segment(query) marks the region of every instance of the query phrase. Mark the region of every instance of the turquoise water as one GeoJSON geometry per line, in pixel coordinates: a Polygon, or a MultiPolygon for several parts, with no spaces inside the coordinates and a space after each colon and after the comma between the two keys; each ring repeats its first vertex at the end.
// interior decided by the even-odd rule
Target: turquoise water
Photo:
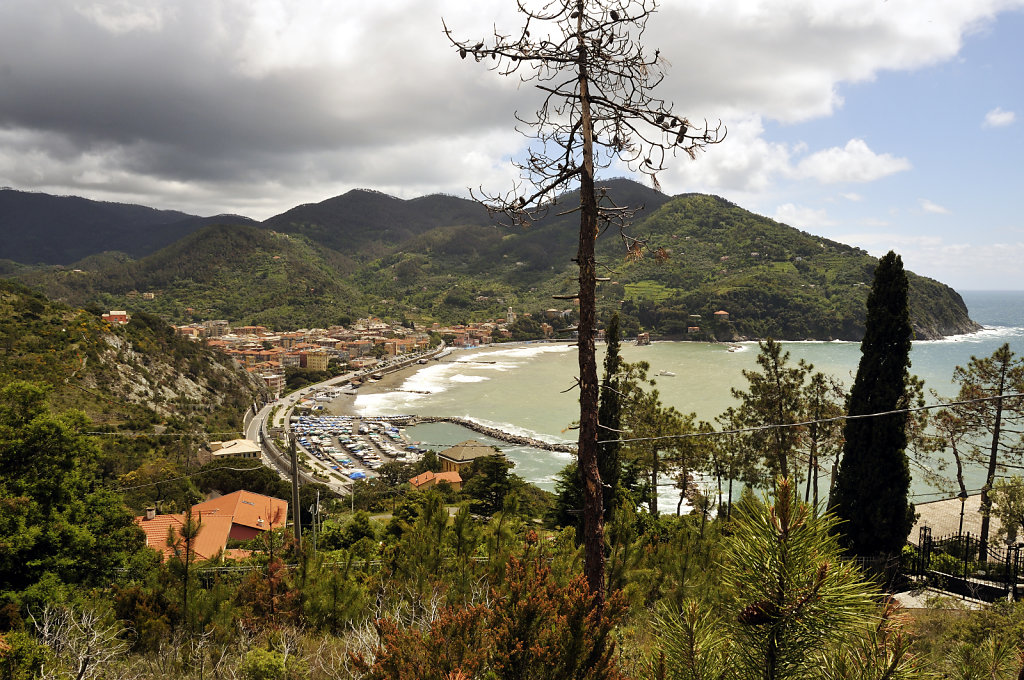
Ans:
{"type": "MultiPolygon", "coordinates": [[[[571,388],[578,372],[576,349],[566,343],[505,346],[457,352],[444,361],[426,366],[404,382],[400,391],[356,397],[355,407],[360,413],[385,415],[404,414],[461,416],[510,431],[521,432],[546,441],[575,441],[575,432],[569,428],[578,415],[577,393],[571,388]]],[[[747,386],[741,371],[756,368],[757,343],[742,343],[740,351],[730,352],[725,345],[681,342],[656,342],[642,348],[624,343],[622,353],[627,361],[647,360],[654,375],[663,370],[675,373],[675,377],[655,377],[663,403],[710,421],[735,402],[730,390],[747,386]]],[[[948,397],[957,391],[951,380],[954,367],[966,364],[972,356],[986,357],[1006,341],[1017,354],[1024,354],[1024,292],[963,292],[973,319],[987,327],[979,333],[936,341],[915,342],[911,354],[911,371],[925,380],[926,388],[948,397]]],[[[860,357],[859,342],[789,342],[782,344],[794,363],[800,357],[850,386],[860,357]]],[[[516,464],[516,473],[543,488],[553,489],[553,475],[571,459],[568,455],[521,447],[509,447],[499,442],[487,442],[499,445],[516,464]]],[[[455,425],[434,424],[409,429],[410,436],[432,447],[448,446],[470,438],[486,439],[455,425]]],[[[922,498],[933,491],[917,475],[913,491],[922,498]]],[[[599,347],[599,361],[604,349],[599,347]]]]}

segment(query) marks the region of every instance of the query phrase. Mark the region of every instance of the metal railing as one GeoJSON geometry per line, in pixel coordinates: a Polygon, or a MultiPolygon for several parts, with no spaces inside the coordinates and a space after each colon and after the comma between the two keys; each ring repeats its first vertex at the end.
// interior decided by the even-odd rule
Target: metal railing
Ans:
{"type": "Polygon", "coordinates": [[[910,569],[916,574],[944,589],[981,600],[1017,599],[1022,591],[1021,578],[1024,574],[1024,557],[1021,553],[1021,544],[1005,545],[983,540],[971,533],[950,535],[934,539],[930,527],[921,527],[916,554],[910,569]]]}

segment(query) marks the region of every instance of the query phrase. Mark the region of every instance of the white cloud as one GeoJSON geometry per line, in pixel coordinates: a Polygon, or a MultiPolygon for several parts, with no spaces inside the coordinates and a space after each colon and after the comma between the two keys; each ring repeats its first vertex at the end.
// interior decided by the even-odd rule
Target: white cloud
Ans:
{"type": "Polygon", "coordinates": [[[842,198],[852,202],[862,202],[864,199],[864,197],[858,193],[850,192],[840,194],[842,198]]]}
{"type": "Polygon", "coordinates": [[[718,117],[725,106],[738,106],[772,119],[793,122],[829,115],[844,104],[837,87],[842,83],[871,81],[883,70],[908,71],[943,62],[957,55],[966,34],[976,30],[1001,10],[1020,5],[1019,0],[930,0],[926,2],[863,0],[762,0],[698,0],[663,4],[650,26],[648,44],[659,45],[675,66],[666,79],[667,88],[682,93],[691,110],[718,117]]]}
{"type": "Polygon", "coordinates": [[[982,126],[987,128],[1004,127],[1014,123],[1016,116],[1014,111],[1005,111],[1000,106],[987,113],[982,126]]]}
{"type": "Polygon", "coordinates": [[[923,211],[928,213],[945,215],[951,213],[948,209],[927,199],[921,198],[919,201],[920,206],[923,211]]]}
{"type": "Polygon", "coordinates": [[[709,147],[693,162],[681,154],[659,178],[669,193],[684,191],[703,191],[716,192],[724,189],[741,192],[760,192],[770,187],[778,175],[789,172],[790,151],[785,144],[771,143],[765,139],[763,120],[758,116],[746,116],[736,113],[730,120],[727,138],[720,144],[709,147]]]}
{"type": "Polygon", "coordinates": [[[94,0],[74,5],[74,10],[94,23],[101,28],[116,35],[137,31],[158,32],[163,28],[167,15],[174,12],[171,4],[150,0],[94,0]]]}
{"type": "Polygon", "coordinates": [[[822,183],[857,182],[866,182],[873,181],[892,174],[910,169],[910,162],[904,158],[898,158],[886,153],[876,155],[862,139],[851,139],[844,148],[833,147],[813,154],[801,160],[795,170],[795,176],[802,178],[810,178],[822,183]]]}
{"type": "Polygon", "coordinates": [[[834,226],[836,222],[830,219],[826,211],[795,205],[790,203],[778,206],[773,217],[776,221],[802,229],[816,229],[824,227],[834,226]]]}
{"type": "Polygon", "coordinates": [[[921,275],[931,277],[957,289],[994,290],[1006,289],[1008,282],[1020,281],[1020,263],[1024,258],[1024,241],[968,243],[963,241],[949,242],[940,237],[903,235],[886,232],[878,233],[847,234],[838,240],[863,248],[877,257],[892,249],[900,254],[907,269],[921,275]]]}

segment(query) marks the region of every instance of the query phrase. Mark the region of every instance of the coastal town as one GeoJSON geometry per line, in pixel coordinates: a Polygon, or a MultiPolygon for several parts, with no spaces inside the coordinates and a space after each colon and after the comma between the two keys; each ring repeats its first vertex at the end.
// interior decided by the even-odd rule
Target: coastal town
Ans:
{"type": "MultiPolygon", "coordinates": [[[[510,327],[519,318],[531,318],[530,312],[519,315],[509,307],[504,317],[488,321],[449,325],[388,322],[375,317],[360,319],[348,326],[334,325],[328,327],[282,331],[258,325],[232,325],[226,320],[211,320],[175,326],[176,333],[221,350],[247,371],[261,378],[274,398],[285,392],[285,369],[292,367],[318,371],[329,371],[332,364],[354,371],[374,371],[378,366],[398,358],[423,352],[442,343],[451,348],[474,348],[512,339],[510,327]]],[[[538,325],[545,338],[556,335],[556,323],[563,325],[574,311],[549,309],[539,315],[538,325]]],[[[131,316],[124,310],[113,310],[103,315],[103,319],[114,324],[125,324],[131,316]]]]}
{"type": "MultiPolygon", "coordinates": [[[[512,337],[507,327],[516,321],[517,315],[509,308],[506,317],[486,322],[442,326],[436,322],[430,325],[390,323],[375,317],[360,319],[349,326],[333,325],[329,327],[280,331],[260,325],[232,325],[228,320],[209,320],[174,327],[176,333],[221,350],[247,371],[261,378],[275,398],[285,390],[285,368],[294,367],[317,371],[328,371],[331,363],[357,371],[372,370],[381,364],[395,358],[419,353],[444,342],[447,347],[468,348],[486,345],[512,337]]],[[[127,324],[131,317],[125,310],[112,310],[102,316],[105,321],[114,324],[127,324]]],[[[554,327],[545,321],[540,324],[546,336],[554,335],[554,327]]],[[[545,315],[563,316],[567,313],[550,309],[545,315]]]]}

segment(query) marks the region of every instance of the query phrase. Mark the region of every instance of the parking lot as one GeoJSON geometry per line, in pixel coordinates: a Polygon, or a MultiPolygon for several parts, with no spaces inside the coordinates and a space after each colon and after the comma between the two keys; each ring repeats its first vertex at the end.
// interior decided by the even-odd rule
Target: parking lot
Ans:
{"type": "Polygon", "coordinates": [[[296,437],[297,445],[320,464],[322,470],[332,472],[346,481],[372,478],[380,467],[388,462],[414,463],[424,451],[406,440],[401,429],[382,418],[320,415],[292,415],[290,428],[296,437]]]}

